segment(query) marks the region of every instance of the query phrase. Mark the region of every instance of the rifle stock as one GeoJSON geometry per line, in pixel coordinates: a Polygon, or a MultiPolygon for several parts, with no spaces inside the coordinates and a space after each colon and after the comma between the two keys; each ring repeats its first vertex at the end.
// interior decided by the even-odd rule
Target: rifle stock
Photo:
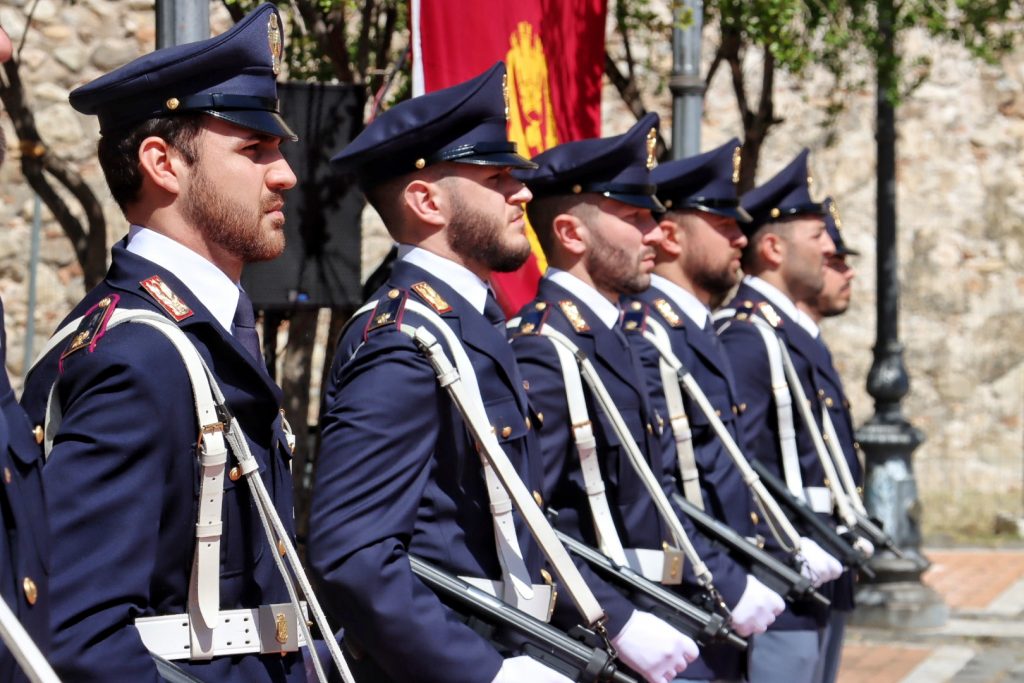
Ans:
{"type": "Polygon", "coordinates": [[[836,557],[844,566],[857,569],[867,578],[875,578],[875,573],[868,565],[866,557],[854,547],[851,540],[841,535],[832,527],[823,520],[802,500],[793,495],[783,482],[762,463],[756,460],[751,460],[751,465],[771,494],[801,522],[805,532],[828,552],[836,557]]]}
{"type": "MultiPolygon", "coordinates": [[[[524,653],[580,683],[639,683],[636,679],[618,669],[615,657],[602,648],[590,646],[472,586],[453,575],[411,554],[409,559],[413,572],[440,597],[453,606],[495,628],[494,636],[500,640],[502,634],[510,630],[522,638],[513,643],[524,653]]],[[[592,632],[579,628],[579,632],[597,638],[592,632]]]]}
{"type": "Polygon", "coordinates": [[[560,540],[570,552],[582,558],[596,571],[632,595],[641,596],[654,603],[651,612],[703,646],[713,643],[725,643],[741,651],[748,647],[747,641],[734,633],[722,615],[704,610],[638,574],[629,568],[620,566],[599,551],[560,531],[556,530],[560,540]]]}
{"type": "Polygon", "coordinates": [[[773,590],[791,601],[810,601],[827,608],[832,602],[815,589],[811,581],[794,569],[749,541],[730,527],[699,509],[679,494],[673,494],[674,501],[705,535],[722,543],[733,555],[738,555],[741,562],[749,568],[756,578],[773,590]]]}

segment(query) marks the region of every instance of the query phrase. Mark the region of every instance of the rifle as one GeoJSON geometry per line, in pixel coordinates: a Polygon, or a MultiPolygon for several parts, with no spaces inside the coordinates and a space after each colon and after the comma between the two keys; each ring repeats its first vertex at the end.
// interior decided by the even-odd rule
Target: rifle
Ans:
{"type": "Polygon", "coordinates": [[[626,590],[628,594],[645,598],[653,603],[651,612],[694,640],[703,647],[713,643],[725,643],[741,651],[747,650],[747,641],[735,634],[721,614],[705,611],[635,572],[628,567],[620,566],[599,551],[556,529],[559,539],[570,552],[582,558],[600,574],[626,590]]]}
{"type": "Polygon", "coordinates": [[[751,465],[772,495],[793,514],[795,519],[803,523],[804,530],[824,549],[835,557],[846,567],[855,568],[867,578],[875,578],[875,572],[868,566],[868,558],[853,546],[852,532],[841,535],[808,506],[806,502],[793,495],[783,482],[776,477],[764,464],[756,460],[751,460],[751,465]]]}
{"type": "MultiPolygon", "coordinates": [[[[590,645],[566,634],[545,622],[538,620],[465,582],[453,575],[411,554],[409,559],[413,573],[444,600],[472,618],[478,619],[489,627],[488,635],[500,645],[512,647],[576,681],[583,683],[638,683],[637,679],[617,669],[616,657],[602,647],[590,645]]],[[[596,633],[577,626],[573,631],[593,643],[601,642],[596,633]]]]}
{"type": "Polygon", "coordinates": [[[777,593],[792,601],[812,601],[823,607],[827,607],[832,603],[829,599],[815,589],[810,579],[746,539],[730,527],[699,509],[676,492],[673,496],[674,501],[705,535],[722,543],[730,553],[738,556],[756,578],[777,593]]]}

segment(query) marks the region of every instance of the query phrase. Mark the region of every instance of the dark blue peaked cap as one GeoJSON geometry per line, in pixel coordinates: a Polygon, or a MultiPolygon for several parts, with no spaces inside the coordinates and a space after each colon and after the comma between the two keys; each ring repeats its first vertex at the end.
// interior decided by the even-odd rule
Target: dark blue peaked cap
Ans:
{"type": "Polygon", "coordinates": [[[364,186],[413,172],[439,162],[452,162],[528,169],[536,167],[533,163],[516,153],[516,145],[507,138],[507,102],[505,65],[499,62],[486,72],[463,83],[404,101],[394,106],[371,123],[346,147],[331,160],[339,171],[356,175],[364,186]]]}
{"type": "Polygon", "coordinates": [[[810,194],[810,186],[813,182],[808,170],[809,149],[804,148],[794,160],[771,179],[743,195],[741,199],[741,206],[750,214],[752,221],[742,226],[747,236],[753,235],[761,226],[777,220],[800,215],[824,216],[823,204],[812,201],[810,194]]]}
{"type": "Polygon", "coordinates": [[[825,218],[824,216],[826,230],[832,239],[835,246],[835,252],[836,256],[858,256],[860,252],[847,246],[841,234],[842,222],[835,200],[831,197],[826,197],[823,203],[825,218]]]}
{"type": "Polygon", "coordinates": [[[537,170],[516,172],[515,176],[525,182],[535,197],[595,193],[629,204],[659,212],[664,211],[664,207],[655,195],[656,188],[651,178],[651,170],[654,166],[656,138],[659,119],[657,113],[649,113],[643,117],[625,134],[613,137],[589,139],[565,143],[545,151],[533,159],[538,165],[537,170]]]}
{"type": "Polygon", "coordinates": [[[146,55],[73,91],[70,96],[71,105],[79,112],[98,116],[103,135],[138,124],[147,119],[199,112],[209,114],[246,128],[282,138],[298,139],[279,114],[276,83],[283,51],[283,26],[275,6],[268,3],[260,6],[224,34],[205,40],[161,49],[146,55]]]}
{"type": "Polygon", "coordinates": [[[668,210],[694,209],[735,219],[740,222],[750,222],[750,217],[740,205],[736,188],[739,177],[739,167],[741,144],[736,137],[723,145],[702,154],[661,164],[652,171],[651,179],[657,186],[657,197],[668,210]]]}

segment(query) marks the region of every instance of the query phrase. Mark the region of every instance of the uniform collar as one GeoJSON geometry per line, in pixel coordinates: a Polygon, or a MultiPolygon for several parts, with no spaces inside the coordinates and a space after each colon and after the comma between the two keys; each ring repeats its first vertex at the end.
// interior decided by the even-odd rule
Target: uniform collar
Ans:
{"type": "Polygon", "coordinates": [[[744,283],[759,292],[781,311],[785,315],[797,323],[814,338],[818,337],[820,330],[816,323],[807,315],[798,309],[792,300],[777,288],[762,279],[755,276],[748,275],[744,277],[744,283]]]}
{"type": "Polygon", "coordinates": [[[550,266],[544,276],[568,291],[579,299],[610,329],[618,325],[621,313],[617,306],[610,301],[593,287],[568,272],[550,266]]]}
{"type": "Polygon", "coordinates": [[[667,296],[682,309],[685,314],[701,329],[705,328],[710,318],[710,311],[695,295],[671,281],[656,274],[651,275],[651,286],[659,290],[667,296]]]}
{"type": "Polygon", "coordinates": [[[239,285],[233,282],[218,268],[205,258],[178,242],[152,230],[136,225],[131,225],[126,250],[147,260],[174,274],[202,304],[225,330],[230,333],[239,297],[239,285]]]}
{"type": "Polygon", "coordinates": [[[421,248],[406,244],[400,244],[398,255],[399,259],[417,266],[445,282],[471,304],[478,313],[483,313],[489,291],[488,285],[474,273],[460,264],[421,248]]]}

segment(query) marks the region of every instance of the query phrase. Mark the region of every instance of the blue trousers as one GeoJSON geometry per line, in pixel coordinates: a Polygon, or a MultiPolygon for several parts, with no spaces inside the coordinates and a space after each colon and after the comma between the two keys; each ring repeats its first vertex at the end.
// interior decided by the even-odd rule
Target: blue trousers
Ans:
{"type": "Polygon", "coordinates": [[[817,683],[816,677],[822,642],[821,632],[816,629],[796,631],[768,631],[755,637],[752,642],[749,660],[749,683],[817,683]]]}

